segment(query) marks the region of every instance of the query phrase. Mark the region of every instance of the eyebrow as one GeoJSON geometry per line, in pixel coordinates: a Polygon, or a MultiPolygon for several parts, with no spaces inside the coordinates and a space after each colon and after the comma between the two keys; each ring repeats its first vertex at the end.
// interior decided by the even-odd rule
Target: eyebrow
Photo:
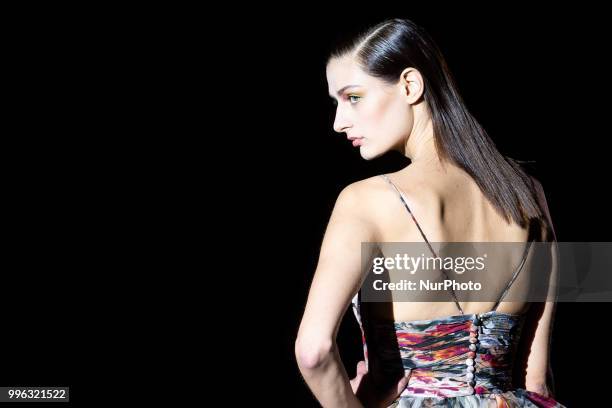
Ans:
{"type": "MultiPolygon", "coordinates": [[[[337,91],[337,95],[340,96],[346,89],[354,87],[358,87],[361,85],[352,84],[354,85],[347,85],[343,87],[337,91]]],[[[335,98],[331,95],[330,93],[330,97],[335,98]]]]}

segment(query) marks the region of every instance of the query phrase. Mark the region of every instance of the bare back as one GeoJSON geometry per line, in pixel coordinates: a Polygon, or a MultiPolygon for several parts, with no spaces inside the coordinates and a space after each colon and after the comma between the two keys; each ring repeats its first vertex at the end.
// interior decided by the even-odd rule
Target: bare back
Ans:
{"type": "MultiPolygon", "coordinates": [[[[529,231],[513,222],[508,223],[480,190],[472,178],[456,166],[447,166],[446,171],[417,169],[411,165],[398,172],[388,174],[388,179],[399,191],[395,190],[381,177],[373,177],[363,181],[372,199],[364,204],[375,229],[378,242],[423,242],[425,235],[430,242],[528,242],[529,231]],[[402,195],[406,205],[410,207],[408,213],[397,192],[402,195]]],[[[461,314],[459,307],[465,313],[483,313],[489,311],[495,306],[499,312],[517,314],[525,312],[529,307],[529,302],[501,302],[497,305],[493,302],[426,302],[402,302],[394,301],[392,309],[385,307],[376,308],[376,304],[371,304],[372,314],[381,318],[402,321],[428,320],[435,318],[461,314]]],[[[516,266],[522,261],[519,257],[505,259],[507,265],[516,266]]]]}

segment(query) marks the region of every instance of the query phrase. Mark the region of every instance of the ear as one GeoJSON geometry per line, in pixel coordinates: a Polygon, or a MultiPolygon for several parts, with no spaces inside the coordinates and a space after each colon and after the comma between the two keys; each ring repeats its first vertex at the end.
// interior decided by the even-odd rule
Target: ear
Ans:
{"type": "Polygon", "coordinates": [[[423,79],[419,71],[414,68],[410,67],[403,70],[400,77],[400,83],[402,90],[405,94],[408,103],[413,104],[417,102],[423,94],[424,88],[424,84],[423,79]]]}

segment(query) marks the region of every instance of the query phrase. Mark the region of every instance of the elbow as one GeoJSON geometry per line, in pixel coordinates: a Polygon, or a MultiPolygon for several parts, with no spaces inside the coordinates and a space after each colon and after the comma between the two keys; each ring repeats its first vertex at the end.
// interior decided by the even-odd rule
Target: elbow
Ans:
{"type": "Polygon", "coordinates": [[[300,370],[302,373],[314,371],[323,367],[330,357],[333,352],[333,341],[330,339],[307,339],[298,337],[295,342],[295,353],[296,361],[300,370]]]}

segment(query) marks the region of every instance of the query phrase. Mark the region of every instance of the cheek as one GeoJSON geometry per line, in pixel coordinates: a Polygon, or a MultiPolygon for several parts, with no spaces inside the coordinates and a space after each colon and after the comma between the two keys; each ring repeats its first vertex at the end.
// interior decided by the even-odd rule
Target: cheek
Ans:
{"type": "Polygon", "coordinates": [[[380,135],[386,133],[385,130],[389,123],[390,110],[391,104],[389,100],[381,98],[377,99],[372,98],[368,102],[368,106],[364,106],[364,110],[362,115],[360,115],[363,120],[364,134],[366,137],[375,138],[380,135]]]}
{"type": "Polygon", "coordinates": [[[395,100],[389,103],[388,103],[381,119],[384,129],[386,129],[388,136],[394,138],[394,139],[402,137],[409,133],[412,126],[412,118],[410,110],[402,100],[395,100]]]}
{"type": "Polygon", "coordinates": [[[364,118],[367,118],[367,127],[365,135],[369,135],[373,138],[394,140],[401,137],[409,131],[411,124],[410,112],[406,107],[405,103],[393,98],[386,98],[379,101],[372,107],[364,118]]]}

